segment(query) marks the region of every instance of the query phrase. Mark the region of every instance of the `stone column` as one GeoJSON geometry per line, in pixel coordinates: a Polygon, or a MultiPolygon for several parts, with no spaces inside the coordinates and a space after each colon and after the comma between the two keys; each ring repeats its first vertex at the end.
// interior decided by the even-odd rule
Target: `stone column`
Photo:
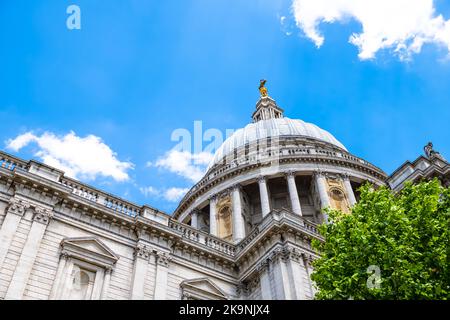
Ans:
{"type": "MultiPolygon", "coordinates": [[[[316,172],[314,176],[317,189],[319,194],[321,207],[322,210],[330,206],[330,201],[327,190],[326,181],[324,174],[320,172],[316,172]]],[[[324,213],[323,214],[323,218],[325,223],[328,223],[328,215],[324,213]]]]}
{"type": "Polygon", "coordinates": [[[25,213],[29,205],[22,202],[14,198],[12,198],[6,210],[6,215],[0,229],[0,271],[8,251],[21,219],[25,213]]]}
{"type": "Polygon", "coordinates": [[[151,250],[142,244],[138,244],[138,245],[135,249],[135,254],[134,252],[135,257],[133,274],[132,278],[131,297],[132,300],[144,300],[144,292],[145,278],[147,273],[150,255],[151,255],[151,250]]]}
{"type": "Polygon", "coordinates": [[[354,194],[353,189],[351,185],[350,180],[348,175],[343,175],[343,179],[344,185],[346,189],[347,196],[350,203],[350,206],[354,206],[356,203],[356,199],[354,194]]]}
{"type": "Polygon", "coordinates": [[[237,243],[245,237],[245,223],[242,214],[241,192],[240,185],[234,185],[232,191],[232,204],[233,208],[232,217],[233,239],[234,243],[237,243]]]}
{"type": "Polygon", "coordinates": [[[218,197],[214,196],[210,198],[210,234],[216,236],[217,236],[217,212],[216,208],[217,202],[217,198],[218,197]]]}
{"type": "Polygon", "coordinates": [[[197,209],[194,209],[191,214],[191,225],[192,227],[197,229],[199,228],[198,225],[198,217],[199,213],[197,209]]]}
{"type": "Polygon", "coordinates": [[[287,180],[288,184],[289,194],[291,202],[292,210],[295,214],[302,216],[301,204],[300,203],[299,199],[296,185],[295,180],[295,175],[292,171],[288,171],[286,175],[287,180]]]}
{"type": "Polygon", "coordinates": [[[156,256],[156,270],[155,281],[154,300],[166,300],[167,296],[167,291],[168,269],[171,258],[169,254],[164,252],[158,252],[156,256]]]}
{"type": "Polygon", "coordinates": [[[38,208],[35,209],[36,212],[33,219],[32,225],[20,257],[11,281],[6,294],[5,299],[22,299],[27,283],[35,261],[39,248],[47,226],[54,213],[48,209],[38,208]]]}
{"type": "Polygon", "coordinates": [[[266,181],[266,177],[262,176],[258,178],[258,179],[260,194],[261,206],[263,219],[267,214],[271,213],[270,212],[270,205],[266,181]]]}
{"type": "Polygon", "coordinates": [[[261,296],[262,300],[271,300],[273,299],[271,289],[269,274],[270,263],[269,259],[261,262],[260,266],[258,267],[258,271],[260,276],[261,296]]]}
{"type": "Polygon", "coordinates": [[[58,299],[62,287],[64,283],[65,277],[64,279],[66,268],[67,263],[69,256],[64,252],[60,255],[60,259],[55,277],[52,288],[49,298],[49,300],[53,300],[58,299]]]}
{"type": "Polygon", "coordinates": [[[102,300],[106,300],[109,288],[110,280],[111,280],[112,268],[107,268],[105,271],[103,283],[100,299],[102,300]]]}

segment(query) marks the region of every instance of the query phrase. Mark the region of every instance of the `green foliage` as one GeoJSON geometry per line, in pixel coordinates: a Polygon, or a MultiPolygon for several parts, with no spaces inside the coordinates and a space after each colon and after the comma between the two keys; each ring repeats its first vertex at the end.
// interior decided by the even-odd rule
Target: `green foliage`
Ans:
{"type": "Polygon", "coordinates": [[[353,207],[351,215],[334,210],[328,210],[330,224],[320,226],[320,231],[326,242],[314,241],[312,246],[321,253],[321,258],[314,262],[312,278],[319,290],[315,299],[450,299],[450,189],[442,187],[437,179],[429,182],[423,182],[415,185],[408,183],[400,193],[395,195],[387,187],[381,187],[375,190],[368,184],[361,187],[360,201],[353,207]],[[376,277],[368,266],[377,266],[380,271],[380,282],[373,281],[376,277]]]}

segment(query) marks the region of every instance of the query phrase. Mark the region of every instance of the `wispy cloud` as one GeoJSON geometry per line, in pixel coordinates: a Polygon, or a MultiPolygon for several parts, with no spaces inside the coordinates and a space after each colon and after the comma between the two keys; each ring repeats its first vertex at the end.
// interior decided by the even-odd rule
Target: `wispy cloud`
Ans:
{"type": "Polygon", "coordinates": [[[412,54],[420,52],[424,44],[431,43],[445,47],[450,52],[450,20],[445,20],[442,15],[437,13],[434,7],[433,0],[293,0],[293,10],[297,26],[302,29],[309,38],[319,47],[324,43],[325,37],[319,32],[318,27],[321,22],[329,23],[344,22],[350,19],[354,19],[362,24],[362,33],[353,33],[348,41],[359,48],[359,58],[363,60],[374,58],[377,52],[382,49],[390,49],[403,60],[409,59],[412,54]]]}
{"type": "Polygon", "coordinates": [[[125,181],[129,179],[128,170],[133,169],[134,165],[130,162],[123,162],[118,160],[115,152],[97,136],[91,135],[84,137],[79,137],[73,131],[63,136],[58,136],[50,132],[46,132],[39,136],[29,132],[19,135],[15,138],[11,139],[6,142],[6,148],[13,151],[17,152],[26,146],[32,143],[36,143],[39,149],[34,155],[38,157],[46,164],[62,170],[69,176],[74,178],[92,180],[96,179],[98,176],[109,177],[117,181],[125,181]]]}
{"type": "Polygon", "coordinates": [[[174,187],[166,189],[160,189],[150,186],[146,186],[148,187],[142,187],[139,189],[141,193],[145,195],[147,197],[162,198],[170,202],[176,202],[180,200],[189,190],[189,188],[180,188],[174,187]]]}
{"type": "Polygon", "coordinates": [[[207,152],[202,152],[195,154],[191,153],[187,151],[180,151],[172,149],[163,156],[157,159],[155,163],[151,162],[147,162],[147,166],[152,166],[164,169],[176,174],[195,183],[202,178],[206,170],[207,166],[212,159],[214,154],[207,152]]]}

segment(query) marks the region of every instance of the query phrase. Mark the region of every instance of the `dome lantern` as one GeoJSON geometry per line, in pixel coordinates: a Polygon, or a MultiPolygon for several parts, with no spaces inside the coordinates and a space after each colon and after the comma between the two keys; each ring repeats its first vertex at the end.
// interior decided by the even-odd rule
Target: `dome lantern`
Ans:
{"type": "Polygon", "coordinates": [[[257,122],[261,120],[266,120],[274,118],[283,118],[283,109],[277,106],[276,101],[269,97],[267,88],[265,86],[267,80],[260,80],[260,84],[259,88],[260,94],[260,98],[256,105],[256,110],[252,116],[253,122],[257,122]]]}

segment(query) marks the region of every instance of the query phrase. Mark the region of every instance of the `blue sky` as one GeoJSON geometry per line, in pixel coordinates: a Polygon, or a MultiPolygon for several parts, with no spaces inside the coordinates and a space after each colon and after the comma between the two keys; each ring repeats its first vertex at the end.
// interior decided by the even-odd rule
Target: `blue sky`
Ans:
{"type": "MultiPolygon", "coordinates": [[[[297,26],[292,0],[233,0],[103,1],[99,0],[47,1],[17,1],[0,1],[0,89],[1,149],[27,159],[34,158],[41,161],[61,161],[65,165],[74,165],[56,158],[55,150],[64,143],[73,142],[82,154],[100,145],[112,171],[97,172],[103,158],[87,169],[73,167],[80,180],[140,204],[149,204],[170,213],[178,203],[164,192],[173,188],[190,188],[192,180],[164,166],[155,166],[175,145],[170,136],[177,127],[193,131],[194,121],[202,120],[203,129],[216,128],[222,131],[246,126],[259,96],[257,88],[261,78],[268,79],[269,93],[285,111],[286,116],[314,123],[332,133],[350,152],[375,164],[389,174],[406,160],[415,160],[429,140],[445,157],[450,158],[449,130],[450,108],[450,61],[444,41],[427,43],[407,59],[395,53],[394,48],[380,49],[371,59],[360,59],[361,48],[349,42],[350,35],[363,31],[357,16],[332,23],[323,23],[318,27],[325,40],[320,47],[297,26]],[[68,30],[66,8],[73,3],[81,8],[81,30],[68,30]],[[7,148],[11,140],[27,132],[29,140],[19,148],[7,148]]],[[[450,20],[450,2],[434,0],[435,12],[450,20]]]]}

